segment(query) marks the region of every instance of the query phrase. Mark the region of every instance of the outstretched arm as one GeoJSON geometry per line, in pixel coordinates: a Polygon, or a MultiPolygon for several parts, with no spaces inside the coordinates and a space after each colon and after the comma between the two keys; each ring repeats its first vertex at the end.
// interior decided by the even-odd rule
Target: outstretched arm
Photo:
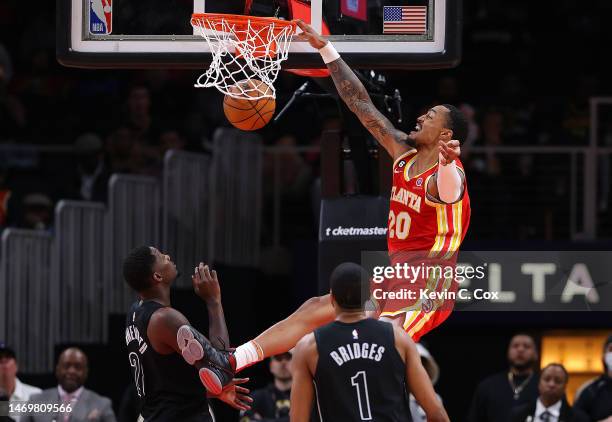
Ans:
{"type": "Polygon", "coordinates": [[[406,375],[406,379],[410,390],[426,414],[428,422],[449,422],[448,416],[442,404],[438,399],[430,379],[421,362],[421,359],[414,343],[408,334],[398,327],[394,327],[394,331],[396,346],[405,359],[406,375]]]}
{"type": "MultiPolygon", "coordinates": [[[[352,112],[356,114],[361,122],[381,145],[386,149],[390,156],[394,159],[413,147],[405,142],[409,142],[407,134],[395,128],[391,122],[376,108],[363,85],[355,74],[338,55],[335,60],[327,63],[332,78],[340,96],[352,112]]],[[[300,36],[308,41],[311,46],[319,50],[329,47],[328,41],[315,32],[313,28],[299,19],[297,23],[304,33],[300,36]]]]}
{"type": "Polygon", "coordinates": [[[221,299],[221,292],[217,274],[215,270],[210,271],[209,266],[201,263],[195,269],[192,277],[192,281],[195,293],[206,303],[209,321],[209,337],[212,344],[219,349],[224,349],[230,347],[229,337],[223,310],[221,299]]]}
{"type": "Polygon", "coordinates": [[[291,397],[290,420],[293,422],[306,422],[310,421],[313,400],[314,396],[313,375],[309,366],[309,360],[313,358],[313,355],[317,355],[316,344],[313,333],[310,333],[301,339],[296,346],[291,363],[293,380],[292,382],[291,397]]]}

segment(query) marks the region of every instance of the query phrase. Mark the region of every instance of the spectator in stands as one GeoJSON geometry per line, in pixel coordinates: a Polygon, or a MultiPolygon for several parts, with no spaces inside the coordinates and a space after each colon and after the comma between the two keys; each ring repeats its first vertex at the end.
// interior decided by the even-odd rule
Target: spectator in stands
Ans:
{"type": "Polygon", "coordinates": [[[0,43],[0,141],[13,140],[21,134],[26,124],[26,117],[25,110],[21,101],[15,96],[10,94],[8,87],[13,75],[13,70],[11,58],[7,50],[0,43]]]}
{"type": "Polygon", "coordinates": [[[270,358],[270,370],[275,380],[265,388],[254,391],[252,394],[253,401],[251,409],[242,415],[241,422],[259,421],[266,422],[289,422],[290,401],[290,397],[292,382],[292,377],[290,365],[292,355],[290,351],[282,354],[274,356],[270,358]]]}
{"type": "Polygon", "coordinates": [[[12,61],[9,53],[4,46],[0,43],[0,80],[10,81],[12,77],[13,73],[12,61]]]}
{"type": "Polygon", "coordinates": [[[139,143],[150,145],[154,143],[155,137],[153,133],[153,126],[154,122],[151,112],[151,96],[148,87],[136,84],[130,88],[127,100],[127,112],[125,124],[130,129],[135,140],[139,143]]]}
{"type": "MultiPolygon", "coordinates": [[[[29,400],[32,395],[40,393],[41,389],[21,382],[17,376],[18,370],[19,370],[15,352],[4,344],[0,342],[0,390],[4,391],[5,395],[9,398],[8,402],[25,401],[29,400]]],[[[12,416],[13,420],[20,421],[20,417],[12,416]]]]}
{"type": "Polygon", "coordinates": [[[546,366],[541,372],[539,386],[539,397],[530,403],[525,404],[518,407],[513,410],[512,422],[582,422],[589,422],[588,416],[580,410],[570,406],[566,398],[566,389],[569,378],[567,370],[560,364],[553,363],[546,366]]]}
{"type": "MultiPolygon", "coordinates": [[[[67,422],[116,422],[111,402],[108,398],[101,396],[83,386],[87,379],[88,371],[88,360],[83,351],[77,348],[68,348],[61,353],[56,368],[56,375],[58,382],[58,387],[47,389],[38,394],[31,397],[32,401],[70,405],[73,411],[57,415],[57,420],[67,422]]],[[[45,422],[50,420],[49,414],[37,414],[23,419],[28,422],[45,422]]]]}
{"type": "Polygon", "coordinates": [[[522,144],[528,144],[533,142],[529,137],[529,133],[532,128],[532,122],[534,110],[533,99],[529,94],[520,75],[516,73],[510,73],[500,78],[499,94],[496,99],[499,109],[504,117],[505,139],[513,145],[522,144]]]}
{"type": "Polygon", "coordinates": [[[23,211],[22,220],[19,226],[23,228],[38,230],[48,230],[51,228],[53,215],[53,209],[54,205],[52,200],[44,193],[31,193],[24,196],[22,203],[22,209],[23,211]]]}
{"type": "Polygon", "coordinates": [[[480,128],[476,120],[476,112],[475,108],[468,104],[464,103],[459,106],[460,111],[464,114],[468,123],[468,132],[466,137],[461,146],[462,150],[462,160],[467,162],[469,155],[469,150],[480,137],[480,128]]]}
{"type": "MultiPolygon", "coordinates": [[[[516,164],[513,160],[503,159],[512,156],[502,155],[495,151],[488,150],[483,154],[471,154],[467,163],[469,170],[471,185],[470,195],[474,197],[473,203],[478,205],[474,208],[474,229],[479,236],[492,237],[496,236],[507,237],[514,228],[510,229],[504,222],[505,217],[498,210],[507,208],[512,202],[511,192],[507,189],[509,177],[508,170],[515,168],[516,164]]],[[[480,139],[475,142],[478,146],[493,148],[503,145],[504,122],[502,113],[495,109],[489,109],[483,115],[480,122],[481,126],[480,139]]]]}
{"type": "Polygon", "coordinates": [[[75,180],[76,184],[75,188],[78,192],[77,197],[83,200],[105,202],[107,201],[108,182],[110,174],[106,161],[103,143],[99,136],[93,133],[85,133],[77,138],[74,145],[77,164],[75,180]]]}
{"type": "Polygon", "coordinates": [[[172,149],[179,150],[183,150],[186,146],[186,142],[185,138],[182,134],[178,129],[166,129],[161,131],[159,138],[159,143],[160,153],[162,158],[167,151],[172,149]]]}
{"type": "MultiPolygon", "coordinates": [[[[416,343],[417,350],[421,358],[421,361],[431,380],[434,387],[439,378],[440,370],[437,363],[427,348],[420,343],[416,343]]],[[[410,410],[413,422],[427,422],[427,417],[425,412],[416,400],[413,394],[410,394],[409,399],[410,410]]],[[[437,394],[438,399],[442,402],[442,398],[437,394]]]]}
{"type": "Polygon", "coordinates": [[[126,127],[122,126],[111,133],[107,140],[107,151],[109,159],[110,171],[112,173],[132,173],[138,170],[137,165],[138,160],[136,158],[134,148],[135,143],[130,130],[126,127]]]}
{"type": "Polygon", "coordinates": [[[8,204],[12,193],[9,187],[6,183],[7,179],[7,172],[5,168],[0,167],[0,230],[5,226],[7,222],[8,208],[8,204]]]}
{"type": "Polygon", "coordinates": [[[538,387],[539,377],[535,368],[539,358],[538,352],[534,338],[525,334],[517,334],[510,341],[507,357],[510,365],[510,369],[488,377],[479,384],[474,395],[468,418],[468,422],[501,422],[508,421],[513,409],[521,405],[531,402],[538,398],[538,387]]]}
{"type": "Polygon", "coordinates": [[[590,128],[590,98],[594,96],[598,93],[598,79],[592,75],[583,75],[579,76],[577,81],[570,86],[574,86],[574,92],[569,101],[564,101],[563,120],[561,124],[563,129],[561,141],[572,144],[583,145],[587,145],[589,139],[588,136],[590,128]]]}
{"type": "Polygon", "coordinates": [[[612,422],[612,335],[610,335],[604,345],[603,353],[604,369],[604,373],[582,390],[575,403],[575,408],[585,411],[593,422],[612,422]]]}
{"type": "Polygon", "coordinates": [[[278,153],[266,155],[266,159],[264,164],[265,168],[266,180],[274,180],[275,165],[279,165],[281,193],[290,197],[303,197],[309,188],[312,177],[312,170],[304,160],[302,156],[295,149],[297,146],[297,139],[291,135],[284,135],[276,140],[275,145],[278,149],[278,153]],[[274,162],[278,159],[278,163],[274,162]]]}

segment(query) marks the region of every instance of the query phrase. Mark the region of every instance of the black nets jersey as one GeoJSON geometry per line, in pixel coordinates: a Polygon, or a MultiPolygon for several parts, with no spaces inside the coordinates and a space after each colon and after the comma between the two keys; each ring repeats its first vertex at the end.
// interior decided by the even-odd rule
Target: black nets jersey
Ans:
{"type": "Polygon", "coordinates": [[[319,412],[322,421],[342,421],[411,422],[405,376],[405,365],[395,347],[393,328],[391,324],[372,319],[366,319],[353,323],[344,323],[336,321],[314,331],[319,357],[314,378],[319,412]]]}
{"type": "Polygon", "coordinates": [[[167,421],[206,422],[213,421],[210,413],[205,389],[201,383],[196,368],[187,364],[178,353],[164,354],[157,353],[151,345],[147,335],[148,324],[153,313],[164,306],[154,301],[135,302],[129,310],[126,321],[125,340],[127,345],[129,361],[132,370],[137,392],[141,402],[141,414],[145,421],[167,421]]]}

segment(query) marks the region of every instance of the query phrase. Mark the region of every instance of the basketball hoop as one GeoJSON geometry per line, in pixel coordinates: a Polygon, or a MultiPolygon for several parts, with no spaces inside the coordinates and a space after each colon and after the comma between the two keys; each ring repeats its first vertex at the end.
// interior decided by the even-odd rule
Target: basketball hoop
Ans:
{"type": "Polygon", "coordinates": [[[245,16],[241,15],[204,13],[192,15],[191,23],[194,28],[207,42],[212,54],[212,61],[208,70],[198,78],[195,87],[215,87],[224,94],[239,99],[257,100],[263,98],[275,98],[275,89],[273,85],[281,68],[282,61],[286,60],[292,37],[296,29],[296,22],[267,17],[245,16]],[[261,89],[252,84],[238,82],[253,79],[257,79],[265,83],[271,89],[261,89]]]}

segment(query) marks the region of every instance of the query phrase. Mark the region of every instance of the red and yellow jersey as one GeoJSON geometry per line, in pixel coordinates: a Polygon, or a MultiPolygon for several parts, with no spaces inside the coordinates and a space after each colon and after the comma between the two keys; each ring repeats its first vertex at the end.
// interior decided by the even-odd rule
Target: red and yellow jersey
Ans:
{"type": "MultiPolygon", "coordinates": [[[[393,165],[393,184],[391,193],[387,235],[388,243],[388,250],[391,261],[395,261],[394,256],[403,251],[414,251],[427,252],[429,258],[450,259],[458,249],[466,233],[470,219],[470,201],[466,184],[462,198],[454,204],[448,204],[440,203],[426,193],[429,180],[435,173],[437,169],[437,163],[433,166],[420,174],[409,177],[409,172],[417,157],[417,151],[413,149],[407,152],[396,159],[393,165]]],[[[456,165],[463,171],[462,163],[457,158],[456,165]]]]}

